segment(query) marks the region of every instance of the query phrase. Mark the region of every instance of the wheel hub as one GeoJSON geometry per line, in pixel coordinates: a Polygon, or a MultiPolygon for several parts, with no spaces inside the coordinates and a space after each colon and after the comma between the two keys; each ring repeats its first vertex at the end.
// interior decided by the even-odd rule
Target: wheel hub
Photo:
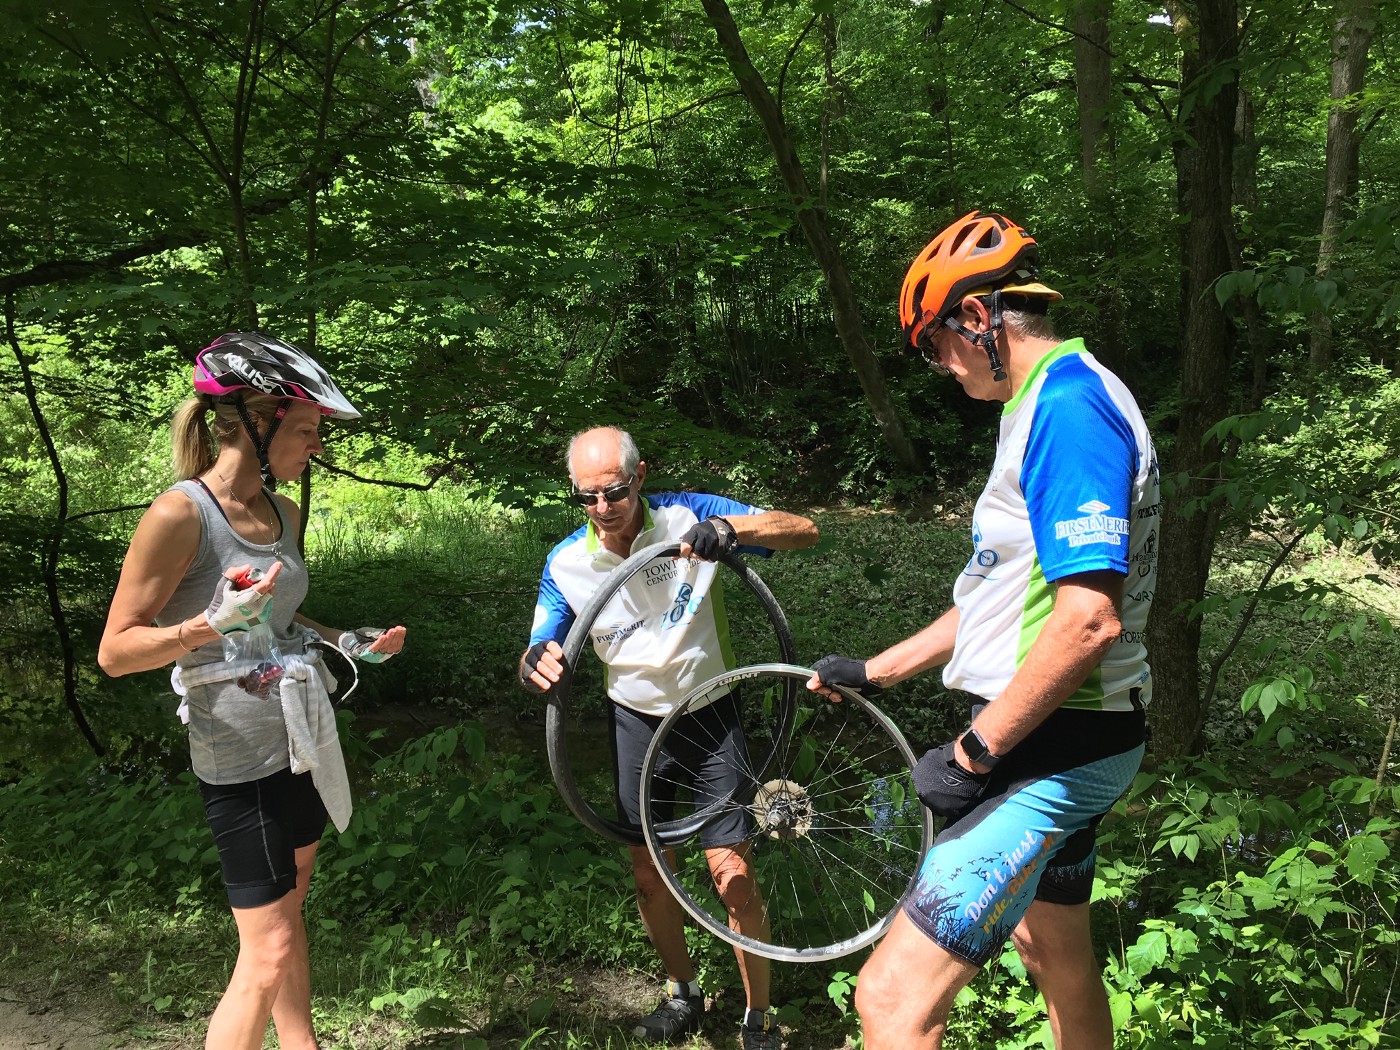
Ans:
{"type": "Polygon", "coordinates": [[[788,840],[806,836],[811,830],[815,814],[815,807],[806,789],[793,781],[780,779],[766,782],[757,791],[751,809],[759,825],[771,838],[788,840]]]}

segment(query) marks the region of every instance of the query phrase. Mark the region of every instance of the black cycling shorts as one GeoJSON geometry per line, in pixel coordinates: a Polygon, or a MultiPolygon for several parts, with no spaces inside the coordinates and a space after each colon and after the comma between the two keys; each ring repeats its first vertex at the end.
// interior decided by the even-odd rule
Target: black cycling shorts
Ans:
{"type": "MultiPolygon", "coordinates": [[[[697,711],[682,717],[670,730],[652,782],[653,821],[671,820],[675,814],[678,784],[689,785],[692,805],[698,808],[732,796],[741,786],[741,771],[747,767],[747,757],[736,692],[732,692],[697,711]]],[[[612,702],[609,707],[616,773],[615,789],[620,822],[640,828],[640,786],[644,756],[663,718],[641,714],[612,702]]],[[[737,844],[749,835],[753,819],[746,808],[734,807],[702,828],[700,843],[706,848],[737,844]]]]}
{"type": "Polygon", "coordinates": [[[229,904],[234,908],[253,908],[277,901],[295,889],[297,875],[295,850],[319,841],[329,817],[309,772],[295,775],[286,769],[256,780],[232,785],[214,785],[198,780],[207,818],[218,850],[229,904]]]}

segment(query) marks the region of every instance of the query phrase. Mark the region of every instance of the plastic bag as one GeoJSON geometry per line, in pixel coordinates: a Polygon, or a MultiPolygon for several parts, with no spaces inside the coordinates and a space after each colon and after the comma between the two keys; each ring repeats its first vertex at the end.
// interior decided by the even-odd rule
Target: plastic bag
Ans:
{"type": "MultiPolygon", "coordinates": [[[[224,661],[251,666],[235,679],[238,686],[251,695],[268,700],[285,672],[285,660],[278,646],[270,624],[265,620],[250,629],[232,632],[223,637],[224,661]]],[[[247,587],[261,577],[261,572],[253,568],[234,581],[239,587],[247,587]]]]}

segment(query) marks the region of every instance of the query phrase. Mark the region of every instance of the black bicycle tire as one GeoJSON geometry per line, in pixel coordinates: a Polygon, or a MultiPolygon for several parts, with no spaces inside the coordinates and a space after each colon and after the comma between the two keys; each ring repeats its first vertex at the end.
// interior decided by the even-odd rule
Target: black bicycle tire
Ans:
{"type": "MultiPolygon", "coordinates": [[[[607,839],[627,845],[644,845],[645,837],[641,827],[621,822],[596,811],[581,794],[568,758],[566,728],[573,673],[594,621],[614,595],[644,566],[659,558],[678,556],[681,544],[663,541],[636,552],[612,570],[577,615],[563,645],[565,674],[547,694],[546,739],[548,760],[558,793],[571,813],[590,830],[607,839]]],[[[726,553],[719,558],[755,595],[772,625],[782,660],[789,663],[795,659],[795,646],[787,618],[766,584],[736,553],[726,553]]],[[[680,821],[663,822],[658,833],[663,842],[679,842],[698,832],[724,801],[680,821]]],[[[795,705],[795,684],[786,700],[790,707],[795,705]]]]}
{"type": "MultiPolygon", "coordinates": [[[[924,806],[918,806],[922,827],[917,857],[902,891],[888,911],[864,931],[831,944],[814,947],[782,947],[738,933],[693,899],[681,884],[680,876],[663,855],[670,843],[659,840],[649,820],[652,778],[669,729],[688,712],[692,701],[718,686],[764,675],[782,675],[803,683],[815,673],[810,669],[786,663],[748,665],[715,677],[693,690],[660,724],[644,758],[641,809],[646,845],[669,891],[700,926],[735,947],[780,962],[824,962],[853,953],[875,942],[887,931],[918,877],[921,860],[933,843],[933,816],[924,806]]],[[[911,771],[918,759],[897,725],[872,702],[849,688],[835,686],[846,701],[863,709],[888,736],[911,771]]]]}

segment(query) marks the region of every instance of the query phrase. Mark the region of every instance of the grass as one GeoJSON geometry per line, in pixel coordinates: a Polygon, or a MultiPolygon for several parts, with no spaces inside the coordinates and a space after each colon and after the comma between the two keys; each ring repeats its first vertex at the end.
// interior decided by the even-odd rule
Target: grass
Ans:
{"type": "MultiPolygon", "coordinates": [[[[403,622],[410,627],[408,650],[393,663],[367,671],[345,729],[360,804],[349,834],[326,839],[308,907],[318,1022],[328,1044],[360,1048],[634,1047],[626,1021],[653,1006],[659,972],[635,914],[622,852],[585,835],[558,804],[543,757],[539,702],[520,693],[514,678],[545,553],[577,523],[567,508],[511,512],[447,489],[361,500],[331,491],[311,528],[312,616],[340,625],[403,622]]],[[[0,944],[0,986],[61,1013],[95,1013],[122,1046],[193,1047],[226,979],[236,945],[195,790],[176,775],[183,764],[158,673],[119,692],[84,694],[107,737],[119,725],[132,741],[123,761],[102,767],[27,756],[40,777],[0,787],[0,944]]],[[[1240,711],[1239,698],[1252,679],[1305,663],[1316,668],[1323,711],[1296,719],[1294,752],[1344,752],[1373,767],[1383,724],[1395,709],[1394,643],[1372,630],[1349,630],[1359,609],[1400,615],[1394,583],[1368,566],[1317,550],[1287,568],[1340,582],[1345,593],[1314,602],[1282,600],[1264,605],[1224,672],[1209,731],[1218,756],[1266,752],[1250,743],[1260,719],[1240,711]]],[[[917,522],[891,513],[818,513],[823,540],[814,550],[784,553],[755,565],[788,613],[801,663],[835,650],[865,656],[919,629],[943,610],[967,549],[965,518],[917,522]]],[[[840,1008],[859,957],[822,966],[778,967],[778,986],[789,1011],[790,1048],[841,1046],[856,1030],[840,1008]]],[[[960,1001],[958,1023],[967,1043],[1026,1045],[1040,1025],[1034,994],[1012,968],[993,966],[960,1001]]],[[[966,715],[949,706],[935,674],[889,692],[881,701],[918,750],[948,738],[966,715]]],[[[692,1048],[731,1046],[740,992],[729,948],[691,932],[706,988],[720,999],[714,1019],[692,1048]]],[[[1116,842],[1142,837],[1124,885],[1140,878],[1173,887],[1196,878],[1190,865],[1154,848],[1153,799],[1119,818],[1116,842]]],[[[1222,595],[1247,589],[1259,575],[1257,547],[1223,546],[1214,584],[1222,595]]],[[[1152,894],[1124,892],[1115,903],[1121,942],[1104,947],[1126,958],[1152,894]]],[[[731,597],[737,631],[761,652],[768,629],[737,593],[731,597]]],[[[1206,651],[1220,651],[1239,619],[1223,601],[1206,619],[1206,651]]]]}

